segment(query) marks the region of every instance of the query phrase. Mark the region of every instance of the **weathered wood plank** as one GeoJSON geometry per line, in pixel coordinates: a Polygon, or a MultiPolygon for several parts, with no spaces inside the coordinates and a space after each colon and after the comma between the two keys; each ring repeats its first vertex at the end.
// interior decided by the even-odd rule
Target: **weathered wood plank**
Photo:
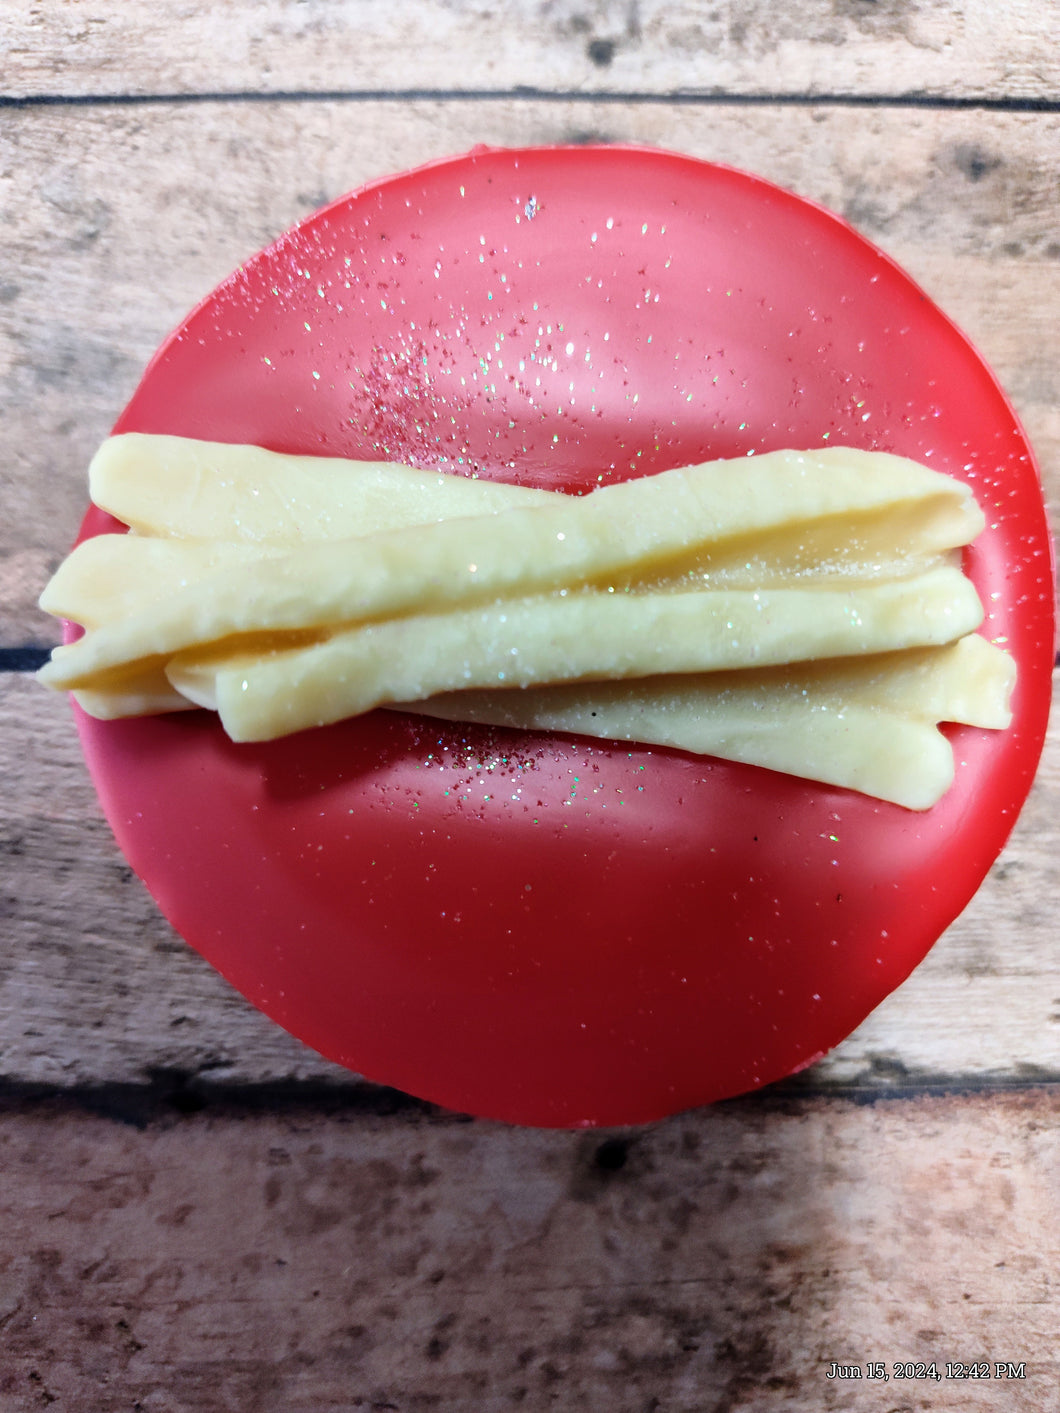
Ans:
{"type": "Polygon", "coordinates": [[[768,0],[720,0],[707,7],[688,0],[529,0],[513,5],[491,5],[479,0],[414,0],[384,7],[367,0],[281,0],[266,6],[244,0],[218,8],[194,2],[164,16],[146,0],[101,7],[86,0],[46,0],[31,7],[7,7],[5,89],[11,95],[64,94],[334,91],[395,89],[593,91],[770,94],[916,94],[1056,98],[1060,89],[1056,9],[1030,0],[947,0],[926,7],[903,0],[812,0],[780,9],[768,0]]]}
{"type": "Polygon", "coordinates": [[[69,1109],[25,1109],[0,1119],[1,1410],[13,1412],[48,1403],[109,1413],[135,1408],[197,1413],[438,1408],[494,1413],[511,1407],[729,1413],[879,1413],[883,1408],[955,1413],[1043,1413],[1060,1395],[1055,1274],[1060,1258],[1060,1099],[1053,1093],[855,1105],[833,1101],[728,1104],[630,1135],[545,1134],[412,1116],[206,1113],[136,1129],[69,1109]],[[864,1366],[884,1360],[889,1383],[828,1379],[833,1364],[864,1366]],[[989,1361],[989,1381],[946,1380],[947,1362],[989,1361]],[[895,1378],[898,1361],[936,1363],[939,1381],[895,1378]]]}
{"type": "Polygon", "coordinates": [[[84,468],[164,334],[232,268],[302,214],[372,177],[484,142],[507,145],[599,140],[647,143],[749,168],[845,214],[899,260],[975,341],[1012,395],[1037,449],[1052,497],[1060,493],[1060,410],[1055,192],[1060,181],[1060,115],[807,109],[553,104],[512,101],[501,104],[420,102],[403,105],[286,102],[141,109],[83,108],[0,112],[0,213],[11,254],[0,271],[0,411],[8,447],[0,484],[6,514],[0,520],[0,646],[54,642],[56,628],[34,606],[39,589],[69,543],[84,506],[84,468]]]}
{"type": "MultiPolygon", "coordinates": [[[[1056,728],[1041,778],[1010,846],[971,906],[914,977],[803,1082],[811,1097],[757,1096],[628,1134],[537,1134],[405,1106],[382,1116],[375,1096],[271,1026],[173,935],[120,857],[100,816],[65,706],[20,676],[0,676],[0,1076],[0,1409],[214,1410],[595,1408],[740,1413],[909,1410],[1039,1413],[1060,1399],[1055,1274],[1060,1253],[1060,978],[1051,913],[1060,865],[1056,728]],[[1025,1377],[970,1383],[829,1381],[830,1363],[1009,1360],[1025,1377]],[[927,1086],[1024,1084],[1044,1076],[1050,1089],[856,1105],[830,1097],[927,1086]],[[12,1082],[63,1092],[48,1104],[11,1104],[12,1082]]],[[[477,102],[250,102],[0,109],[0,408],[8,454],[0,475],[0,647],[53,641],[54,629],[32,605],[82,513],[84,467],[165,331],[238,262],[314,206],[379,174],[485,142],[636,140],[745,166],[840,210],[903,263],[974,338],[1013,397],[1040,455],[1051,495],[1060,495],[1055,198],[1060,170],[1057,115],[799,106],[813,93],[1057,99],[1060,55],[1056,9],[1022,0],[801,0],[796,6],[683,0],[530,0],[502,7],[477,0],[279,0],[179,7],[46,0],[6,10],[1,83],[7,96],[467,88],[500,96],[477,102]],[[791,107],[629,102],[622,95],[674,90],[793,98],[791,107]],[[555,95],[539,103],[502,96],[525,83],[555,95]]]]}
{"type": "MultiPolygon", "coordinates": [[[[5,787],[0,803],[0,846],[5,945],[0,962],[0,1071],[8,1080],[64,1086],[149,1082],[159,1074],[178,1073],[208,1084],[249,1084],[279,1080],[349,1083],[349,1076],[307,1051],[250,1007],[169,929],[119,854],[101,817],[65,702],[19,674],[0,677],[0,739],[5,787]]],[[[889,1087],[1060,1081],[1060,961],[1055,944],[1054,902],[1060,881],[1060,821],[1056,808],[1060,769],[1060,727],[1055,727],[1042,773],[1009,846],[969,908],[914,975],[841,1046],[799,1081],[817,1091],[829,1089],[885,1091],[889,1087]]]]}
{"type": "Polygon", "coordinates": [[[161,1072],[203,1074],[239,1081],[316,1078],[340,1074],[245,1004],[226,983],[173,933],[117,850],[80,757],[73,721],[65,700],[47,695],[27,676],[0,676],[0,736],[5,786],[0,807],[0,855],[3,865],[0,899],[5,941],[0,967],[0,1071],[6,1078],[66,1086],[104,1081],[145,1082],[161,1072]]]}

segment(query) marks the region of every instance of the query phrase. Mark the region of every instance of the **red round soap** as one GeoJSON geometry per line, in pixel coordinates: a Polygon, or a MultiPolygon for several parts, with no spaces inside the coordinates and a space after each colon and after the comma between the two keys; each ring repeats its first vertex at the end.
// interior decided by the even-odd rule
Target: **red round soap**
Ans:
{"type": "MultiPolygon", "coordinates": [[[[114,429],[264,445],[279,452],[382,459],[570,492],[709,459],[839,443],[906,455],[969,483],[989,521],[964,562],[987,610],[983,633],[1018,661],[1012,728],[999,732],[951,726],[957,781],[937,806],[922,813],[759,768],[657,748],[443,723],[386,711],[260,745],[233,745],[210,713],[109,722],[78,716],[87,761],[119,844],[176,929],[254,1004],[322,1054],[374,1080],[475,1115],[546,1126],[631,1124],[756,1088],[809,1064],[848,1034],[914,967],[970,899],[1005,842],[1032,782],[1046,726],[1054,641],[1051,547],[1034,457],[1000,386],[966,339],[895,264],[834,215],[748,174],[675,155],[625,147],[478,151],[372,184],[312,215],[246,263],[204,301],[160,349],[114,429]]],[[[114,526],[90,510],[83,534],[114,526]]]]}

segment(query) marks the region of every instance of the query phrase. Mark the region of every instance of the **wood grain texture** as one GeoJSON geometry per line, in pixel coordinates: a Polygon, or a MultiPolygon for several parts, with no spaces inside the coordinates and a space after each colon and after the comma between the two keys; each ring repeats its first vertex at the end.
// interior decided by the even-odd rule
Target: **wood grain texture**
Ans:
{"type": "MultiPolygon", "coordinates": [[[[1060,117],[939,112],[650,108],[510,103],[424,102],[406,105],[326,103],[20,111],[0,114],[6,154],[0,212],[16,243],[0,309],[0,406],[10,446],[0,483],[10,514],[0,522],[0,568],[5,590],[0,646],[53,641],[55,629],[33,606],[44,580],[69,543],[84,505],[84,468],[164,333],[239,261],[305,212],[375,175],[484,142],[502,143],[602,140],[646,142],[748,167],[842,212],[902,262],[973,337],[1014,397],[1038,450],[1050,492],[1060,491],[1054,197],[1060,172],[1060,117]]],[[[3,1073],[22,1081],[74,1084],[146,1080],[162,1071],[239,1084],[278,1079],[346,1081],[246,1006],[170,932],[117,854],[84,774],[66,708],[27,681],[8,678],[2,685],[5,719],[0,745],[10,786],[2,810],[8,845],[8,936],[0,998],[3,1073]]],[[[1056,890],[1055,749],[1017,838],[973,907],[912,980],[811,1076],[814,1085],[870,1086],[940,1082],[956,1074],[1004,1081],[1060,1073],[1057,966],[1050,941],[1049,902],[1056,890]]]]}
{"type": "Polygon", "coordinates": [[[510,145],[596,140],[644,143],[748,168],[844,215],[906,268],[974,341],[1011,395],[1038,454],[1051,500],[1060,495],[1059,244],[1055,228],[1055,194],[1060,184],[1060,115],[979,113],[722,107],[708,112],[669,106],[511,102],[205,104],[197,107],[50,109],[0,112],[0,212],[12,256],[0,270],[0,415],[6,430],[7,455],[0,469],[0,492],[8,512],[0,521],[0,647],[54,643],[57,629],[35,606],[37,595],[74,534],[84,507],[86,463],[128,397],[157,344],[190,308],[244,259],[313,208],[383,173],[487,143],[510,145]]]}
{"type": "Polygon", "coordinates": [[[905,0],[805,0],[779,8],[769,0],[719,0],[708,6],[689,0],[525,0],[499,7],[484,0],[406,0],[388,7],[369,0],[238,0],[217,8],[195,2],[161,14],[148,0],[127,0],[104,7],[87,0],[45,0],[30,7],[8,7],[5,91],[11,95],[172,94],[409,89],[577,91],[766,95],[863,94],[1056,98],[1060,93],[1056,8],[1029,0],[945,0],[927,5],[905,0]]]}
{"type": "Polygon", "coordinates": [[[65,1107],[23,1108],[0,1118],[0,1411],[13,1413],[47,1404],[104,1413],[159,1409],[159,1413],[318,1413],[319,1409],[431,1410],[583,1409],[625,1413],[905,1413],[1046,1413],[1060,1397],[1055,1276],[1060,1256],[1060,1097],[1036,1092],[855,1106],[830,1100],[727,1104],[629,1135],[543,1134],[413,1115],[211,1112],[134,1127],[65,1107]],[[862,1366],[871,1360],[936,1362],[990,1360],[990,1381],[840,1382],[826,1378],[833,1361],[862,1366]],[[1018,1377],[998,1377],[995,1362],[1012,1363],[1018,1377]]]}
{"type": "MultiPolygon", "coordinates": [[[[23,676],[0,677],[0,727],[6,786],[0,805],[0,855],[5,863],[0,900],[7,944],[0,959],[0,1074],[20,1083],[57,1085],[146,1084],[168,1075],[193,1079],[198,1087],[289,1081],[348,1085],[352,1078],[304,1048],[254,1010],[172,932],[121,857],[104,822],[81,758],[67,702],[23,676]]],[[[954,1084],[968,1086],[1060,1081],[1060,957],[1056,952],[1053,912],[1060,876],[1060,821],[1055,810],[1060,773],[1060,732],[1054,729],[1040,777],[1008,847],[971,905],[918,969],[846,1042],[794,1083],[815,1092],[875,1093],[954,1084]]]]}
{"type": "MultiPolygon", "coordinates": [[[[171,931],[114,846],[83,765],[67,706],[18,673],[0,675],[0,1407],[163,1413],[576,1409],[644,1413],[1042,1413],[1060,1405],[1055,1282],[1060,1254],[1060,975],[1054,915],[1060,855],[1060,744],[1055,723],[1039,780],[1010,844],[971,905],[911,979],[830,1056],[783,1088],[629,1132],[558,1135],[467,1121],[365,1085],[306,1050],[248,1006],[171,931]],[[830,1363],[1009,1360],[1025,1377],[971,1382],[828,1381],[830,1363]]],[[[1010,394],[1037,450],[1050,500],[1060,504],[1060,244],[1055,225],[1060,173],[1060,23],[1056,6],[1031,0],[715,0],[401,0],[245,0],[164,8],[139,0],[0,3],[0,411],[7,453],[0,467],[0,650],[53,643],[56,629],[33,605],[83,513],[85,467],[166,332],[242,260],[318,205],[380,175],[482,144],[634,141],[746,167],[840,212],[899,261],[974,340],[1010,394]]]]}

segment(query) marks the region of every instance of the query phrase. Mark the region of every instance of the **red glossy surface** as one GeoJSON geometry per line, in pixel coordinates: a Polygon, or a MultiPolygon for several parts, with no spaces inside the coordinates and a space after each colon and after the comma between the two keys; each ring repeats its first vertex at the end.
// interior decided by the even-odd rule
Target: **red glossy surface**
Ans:
{"type": "Polygon", "coordinates": [[[241,269],[202,304],[158,354],[116,428],[258,443],[283,451],[381,457],[569,490],[717,456],[842,441],[913,456],[970,482],[991,522],[967,563],[989,611],[986,635],[1005,640],[1020,664],[1015,723],[1006,734],[954,728],[959,779],[942,803],[924,815],[756,769],[658,750],[445,725],[384,713],[263,746],[232,746],[207,714],[81,726],[87,757],[118,841],[178,930],[256,1004],[319,1051],[373,1078],[462,1110],[532,1124],[632,1123],[753,1088],[797,1069],[839,1041],[911,970],[972,895],[1006,839],[1031,782],[1044,736],[1053,642],[1050,548],[1036,470],[1010,407],[975,351],[900,270],[835,217],[747,175],[641,149],[577,149],[477,153],[378,183],[316,214],[241,269]]]}

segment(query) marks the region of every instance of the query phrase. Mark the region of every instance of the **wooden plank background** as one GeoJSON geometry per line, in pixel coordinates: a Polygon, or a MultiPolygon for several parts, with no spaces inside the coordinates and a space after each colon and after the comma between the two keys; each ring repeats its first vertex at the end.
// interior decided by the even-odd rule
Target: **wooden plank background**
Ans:
{"type": "Polygon", "coordinates": [[[197,1114],[137,1128],[84,1112],[20,1111],[0,1127],[0,1210],[18,1214],[0,1302],[0,1336],[18,1361],[0,1376],[0,1409],[67,1408],[103,1413],[140,1409],[288,1413],[346,1410],[563,1410],[806,1413],[1050,1413],[1056,1407],[1057,1107],[1055,1094],[888,1102],[871,1108],[839,1102],[735,1102],[624,1138],[540,1133],[362,1110],[197,1114]],[[990,1380],[829,1381],[829,1365],[869,1363],[990,1362],[990,1380]],[[1026,1364],[1022,1377],[997,1377],[995,1364],[1026,1364]]]}
{"type": "Polygon", "coordinates": [[[928,6],[904,0],[804,0],[781,8],[762,0],[517,0],[501,7],[482,0],[407,0],[383,8],[369,0],[233,0],[222,9],[189,2],[162,27],[151,0],[125,0],[107,9],[84,0],[39,0],[31,7],[8,7],[5,91],[18,97],[171,94],[337,94],[494,91],[506,98],[521,88],[545,99],[568,92],[605,92],[627,105],[631,95],[701,94],[763,98],[850,95],[870,104],[904,95],[1010,104],[1015,100],[1056,100],[1059,57],[1053,8],[1031,0],[941,0],[928,6]]]}
{"type": "Polygon", "coordinates": [[[1055,738],[1016,834],[974,902],[911,980],[825,1061],[784,1087],[639,1131],[591,1135],[529,1133],[461,1119],[363,1084],[315,1057],[250,1009],[168,929],[114,847],[81,763],[65,703],[42,693],[24,670],[56,636],[34,602],[84,511],[84,468],[165,333],[238,262],[316,206],[386,172],[484,144],[633,141],[743,166],[839,211],[903,265],[974,340],[1011,396],[1036,449],[1052,505],[1059,495],[1060,25],[1055,7],[1018,0],[798,0],[794,4],[573,0],[517,4],[279,0],[218,6],[39,2],[0,5],[0,408],[7,454],[0,468],[0,860],[0,1412],[63,1403],[73,1409],[578,1408],[610,1410],[1049,1409],[1060,1400],[1055,1282],[1060,1224],[1060,972],[1054,919],[1060,838],[1055,738]],[[1025,1361],[1025,1379],[852,1385],[825,1378],[830,1362],[1025,1361]]]}

